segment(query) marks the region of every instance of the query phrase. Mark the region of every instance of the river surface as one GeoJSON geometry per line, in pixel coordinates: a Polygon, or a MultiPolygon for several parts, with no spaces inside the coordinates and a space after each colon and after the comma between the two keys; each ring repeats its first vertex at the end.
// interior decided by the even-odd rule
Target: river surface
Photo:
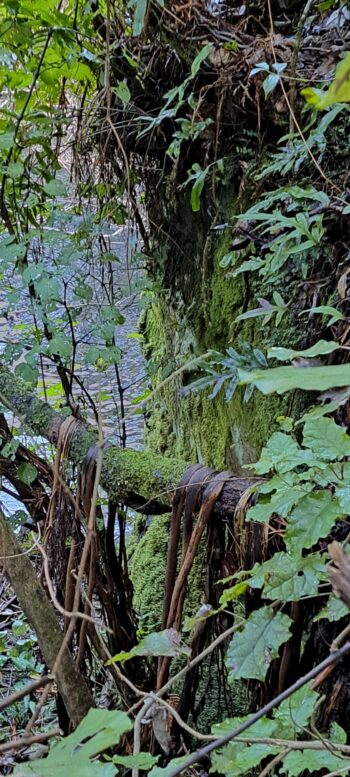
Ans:
{"type": "MultiPolygon", "coordinates": [[[[115,343],[121,349],[122,357],[118,366],[120,381],[124,391],[124,411],[127,417],[126,424],[127,446],[139,449],[143,447],[143,437],[144,421],[142,414],[135,412],[135,398],[143,394],[147,386],[145,364],[138,332],[138,323],[141,309],[140,290],[144,276],[143,269],[130,263],[130,256],[135,247],[136,240],[135,235],[124,227],[115,227],[106,234],[109,244],[109,250],[118,256],[120,261],[112,264],[112,279],[113,295],[118,309],[124,317],[124,323],[115,326],[115,343]]],[[[115,367],[111,366],[105,371],[97,372],[95,368],[83,363],[78,347],[78,362],[77,373],[98,407],[101,391],[103,396],[100,407],[104,435],[120,440],[121,426],[120,396],[118,389],[115,367]]],[[[109,302],[105,298],[103,284],[107,270],[106,264],[99,262],[97,252],[95,258],[85,266],[82,262],[81,269],[82,277],[93,284],[94,296],[90,303],[85,302],[79,320],[76,334],[85,347],[100,344],[91,332],[96,318],[96,306],[109,302]]],[[[1,315],[7,308],[6,295],[0,288],[0,348],[2,353],[7,343],[19,341],[22,324],[32,324],[29,296],[24,291],[19,301],[11,310],[7,317],[1,315]]],[[[58,379],[55,366],[45,360],[44,365],[45,383],[47,387],[57,384],[58,379]]],[[[2,492],[1,501],[7,513],[24,507],[2,492]]],[[[81,393],[79,386],[74,386],[74,395],[78,400],[81,393]]],[[[92,410],[87,409],[87,419],[94,423],[92,410]]],[[[41,449],[41,441],[35,440],[37,447],[41,449]]],[[[8,420],[11,424],[14,418],[9,414],[8,420]]]]}

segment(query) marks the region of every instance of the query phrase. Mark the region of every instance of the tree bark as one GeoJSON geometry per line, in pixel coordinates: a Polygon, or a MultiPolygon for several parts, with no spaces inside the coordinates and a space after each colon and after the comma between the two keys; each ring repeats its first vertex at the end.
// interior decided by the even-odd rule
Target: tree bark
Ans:
{"type": "MultiPolygon", "coordinates": [[[[101,485],[115,503],[121,502],[143,513],[155,515],[170,512],[173,495],[177,486],[190,464],[184,460],[164,457],[148,451],[142,451],[124,448],[106,441],[101,477],[101,485]]],[[[53,444],[57,444],[60,429],[66,418],[46,403],[38,399],[21,379],[16,378],[6,366],[0,364],[0,401],[29,427],[34,434],[44,437],[53,444]]],[[[239,499],[244,491],[257,483],[259,479],[235,477],[232,472],[232,478],[227,479],[214,508],[216,514],[229,517],[233,516],[239,499]]],[[[91,425],[77,421],[70,437],[69,458],[74,463],[81,466],[87,453],[97,444],[98,435],[91,425]]]]}
{"type": "MultiPolygon", "coordinates": [[[[36,575],[34,568],[28,556],[24,554],[4,515],[0,509],[0,558],[20,605],[37,636],[39,646],[45,662],[51,671],[62,644],[63,636],[53,607],[48,599],[42,586],[36,575]]],[[[74,662],[70,652],[67,647],[63,653],[55,673],[58,689],[62,697],[68,714],[74,725],[78,724],[93,705],[92,696],[85,681],[74,662]]]]}

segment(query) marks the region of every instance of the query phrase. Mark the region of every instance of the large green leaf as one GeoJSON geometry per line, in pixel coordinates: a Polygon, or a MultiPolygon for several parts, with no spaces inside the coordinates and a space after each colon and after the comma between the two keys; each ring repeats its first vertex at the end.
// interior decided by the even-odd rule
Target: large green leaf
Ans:
{"type": "Polygon", "coordinates": [[[263,588],[263,596],[268,599],[275,600],[280,599],[284,601],[299,601],[302,596],[308,596],[317,594],[319,582],[326,577],[324,560],[320,553],[313,554],[301,559],[281,551],[264,563],[255,565],[247,582],[251,588],[263,588]]]}
{"type": "Polygon", "coordinates": [[[246,371],[239,369],[238,374],[241,385],[254,384],[263,394],[268,394],[276,392],[280,394],[291,390],[300,389],[307,391],[325,391],[331,388],[349,386],[350,384],[350,364],[344,365],[296,368],[298,367],[280,367],[263,370],[246,371]]]}
{"type": "Polygon", "coordinates": [[[291,436],[281,432],[274,432],[263,449],[259,461],[254,464],[254,469],[257,474],[262,475],[266,474],[272,470],[275,470],[282,474],[287,473],[295,467],[312,461],[312,452],[303,450],[291,436]]]}
{"type": "Polygon", "coordinates": [[[226,660],[229,671],[229,677],[232,681],[239,678],[264,680],[271,661],[278,655],[280,646],[290,638],[290,626],[292,622],[288,616],[278,612],[275,615],[271,607],[263,607],[252,614],[247,621],[242,631],[234,636],[229,646],[226,660]]]}
{"type": "Polygon", "coordinates": [[[332,418],[322,417],[317,418],[310,415],[306,417],[304,426],[303,437],[304,444],[313,450],[318,457],[325,460],[334,460],[343,458],[350,455],[350,438],[345,429],[336,423],[332,418]]]}
{"type": "Polygon", "coordinates": [[[74,777],[93,777],[97,774],[101,777],[113,777],[116,769],[112,763],[99,763],[91,759],[119,742],[121,736],[132,729],[132,723],[125,713],[117,710],[111,711],[104,709],[91,709],[72,735],[67,737],[54,746],[46,759],[39,760],[17,767],[14,772],[15,777],[65,777],[69,774],[74,774],[74,777]]]}
{"type": "Polygon", "coordinates": [[[280,768],[280,773],[288,775],[288,777],[298,777],[298,775],[307,773],[311,775],[319,774],[320,770],[327,770],[327,773],[339,773],[341,775],[349,774],[350,768],[350,759],[338,754],[333,753],[326,747],[321,750],[296,750],[289,753],[283,760],[283,764],[280,768]]]}
{"type": "Polygon", "coordinates": [[[291,554],[301,553],[304,548],[309,548],[316,544],[319,539],[327,536],[334,525],[335,521],[342,517],[342,511],[337,499],[333,497],[329,490],[321,490],[314,493],[308,494],[300,501],[289,516],[287,528],[285,534],[285,540],[287,547],[291,554]]]}

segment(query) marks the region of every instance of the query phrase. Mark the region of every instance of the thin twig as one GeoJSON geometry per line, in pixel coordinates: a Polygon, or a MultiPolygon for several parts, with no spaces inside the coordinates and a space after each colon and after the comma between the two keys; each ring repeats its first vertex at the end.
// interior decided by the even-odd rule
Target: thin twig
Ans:
{"type": "Polygon", "coordinates": [[[45,743],[48,739],[61,736],[61,732],[58,728],[50,731],[31,736],[25,736],[9,742],[4,743],[0,745],[0,754],[13,750],[18,750],[23,748],[27,748],[32,745],[35,744],[45,743]]]}
{"type": "Polygon", "coordinates": [[[0,711],[4,710],[9,706],[35,691],[48,683],[51,683],[53,678],[49,675],[44,675],[37,679],[32,681],[25,686],[21,688],[9,695],[5,698],[0,700],[0,711]]]}

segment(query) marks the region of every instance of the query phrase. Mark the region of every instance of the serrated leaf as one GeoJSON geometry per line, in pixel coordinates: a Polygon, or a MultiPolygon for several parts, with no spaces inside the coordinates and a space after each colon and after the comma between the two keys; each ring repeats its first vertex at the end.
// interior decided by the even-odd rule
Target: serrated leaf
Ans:
{"type": "Polygon", "coordinates": [[[291,738],[299,734],[301,729],[306,726],[311,718],[315,705],[319,697],[318,693],[310,688],[309,683],[298,690],[291,696],[283,701],[279,707],[274,712],[274,720],[276,721],[278,729],[278,735],[281,737],[291,738]]]}
{"type": "Polygon", "coordinates": [[[233,681],[239,678],[264,680],[272,660],[278,656],[280,646],[290,638],[290,626],[292,622],[288,616],[279,612],[275,614],[271,608],[263,607],[252,614],[247,621],[242,631],[235,635],[232,639],[228,649],[226,661],[229,672],[229,679],[233,681]]]}
{"type": "Polygon", "coordinates": [[[314,617],[313,621],[318,621],[323,619],[327,619],[328,621],[333,622],[337,621],[346,616],[350,615],[350,611],[347,605],[339,599],[333,594],[330,594],[328,601],[325,607],[314,617]]]}
{"type": "Polygon", "coordinates": [[[310,548],[317,543],[320,538],[327,537],[335,523],[337,519],[341,518],[343,514],[336,498],[335,499],[329,490],[321,490],[314,493],[308,494],[301,500],[289,516],[287,528],[285,534],[285,542],[287,547],[292,554],[301,553],[304,548],[310,548]]]}
{"type": "Polygon", "coordinates": [[[350,455],[350,438],[344,428],[337,424],[332,418],[322,417],[316,418],[310,415],[306,417],[303,433],[303,439],[305,446],[311,448],[319,458],[332,461],[343,458],[350,455]]]}
{"type": "Polygon", "coordinates": [[[283,601],[298,601],[304,596],[317,595],[319,582],[326,578],[325,563],[320,553],[310,555],[304,558],[296,558],[291,554],[282,551],[274,554],[273,558],[254,567],[247,583],[251,587],[263,588],[263,597],[273,601],[279,599],[283,601]]]}
{"type": "Polygon", "coordinates": [[[169,656],[190,655],[190,648],[181,643],[181,638],[179,633],[174,629],[170,628],[159,632],[154,632],[146,636],[139,644],[134,647],[127,653],[121,653],[116,655],[109,659],[108,664],[118,661],[124,661],[136,656],[169,656]]]}
{"type": "Polygon", "coordinates": [[[257,474],[266,474],[272,470],[275,470],[282,474],[288,472],[295,467],[310,462],[312,457],[310,451],[304,451],[290,435],[279,432],[273,433],[265,447],[263,449],[259,461],[254,464],[254,469],[257,474]]]}
{"type": "Polygon", "coordinates": [[[350,759],[344,758],[344,756],[334,754],[326,747],[321,750],[302,750],[290,752],[283,760],[282,766],[280,766],[280,772],[291,777],[298,777],[298,775],[308,772],[312,775],[317,773],[321,770],[327,770],[327,772],[332,772],[339,773],[343,775],[347,774],[346,767],[350,768],[350,759]]]}
{"type": "Polygon", "coordinates": [[[97,774],[101,777],[112,777],[115,773],[115,768],[113,764],[99,763],[90,759],[118,743],[122,735],[132,729],[132,723],[126,714],[117,710],[97,709],[91,709],[77,728],[74,733],[63,739],[52,748],[47,758],[34,761],[31,763],[20,765],[14,772],[15,777],[63,777],[74,773],[74,777],[93,777],[97,774]]]}

